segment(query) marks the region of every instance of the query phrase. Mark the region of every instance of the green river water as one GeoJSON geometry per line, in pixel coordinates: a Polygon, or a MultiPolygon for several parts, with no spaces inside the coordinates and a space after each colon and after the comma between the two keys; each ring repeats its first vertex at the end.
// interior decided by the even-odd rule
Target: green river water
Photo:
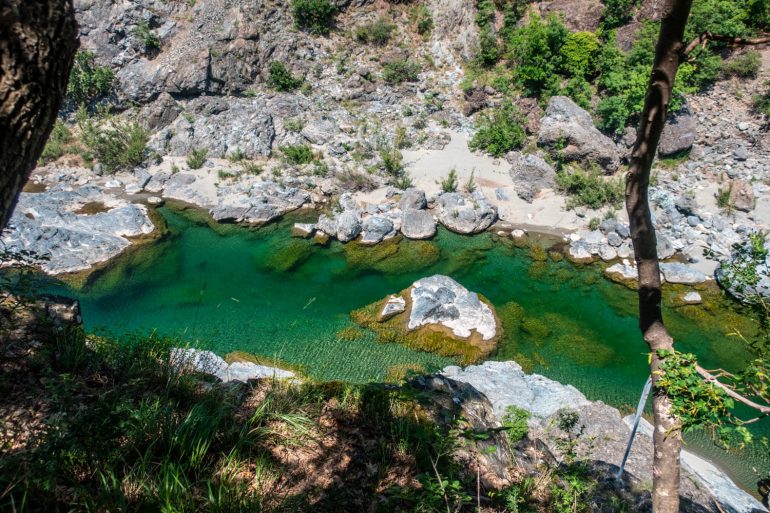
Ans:
{"type": "MultiPolygon", "coordinates": [[[[431,371],[454,362],[450,359],[410,350],[399,345],[378,343],[373,335],[355,329],[348,313],[409,286],[416,279],[438,273],[450,275],[468,289],[481,293],[495,305],[507,329],[494,359],[515,359],[530,370],[578,387],[589,399],[606,401],[627,413],[636,402],[648,372],[646,349],[637,328],[635,292],[602,278],[600,266],[578,267],[564,261],[536,261],[529,248],[519,248],[488,233],[466,238],[443,230],[430,242],[403,241],[371,247],[333,243],[326,247],[290,236],[291,224],[304,214],[255,230],[234,226],[209,226],[196,211],[182,211],[164,208],[157,209],[169,225],[166,237],[131,251],[90,276],[84,287],[66,291],[80,300],[87,329],[104,329],[113,334],[152,330],[223,355],[235,350],[273,357],[304,368],[307,375],[320,380],[373,381],[386,379],[390,367],[415,363],[431,371]]],[[[752,330],[749,320],[735,312],[727,302],[712,293],[709,309],[701,307],[667,307],[665,317],[680,351],[696,353],[705,367],[738,368],[748,355],[738,338],[725,336],[731,329],[752,330]]],[[[768,472],[767,452],[757,448],[730,455],[710,444],[702,434],[690,437],[690,445],[725,468],[738,482],[751,491],[756,480],[750,467],[768,472]]],[[[770,432],[767,422],[754,428],[759,433],[770,432]]],[[[669,291],[670,298],[683,291],[669,291]]]]}

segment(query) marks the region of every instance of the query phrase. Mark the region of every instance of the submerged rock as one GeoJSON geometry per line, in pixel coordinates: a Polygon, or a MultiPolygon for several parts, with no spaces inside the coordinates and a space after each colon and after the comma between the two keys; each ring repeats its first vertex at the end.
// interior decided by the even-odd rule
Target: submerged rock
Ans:
{"type": "Polygon", "coordinates": [[[472,363],[489,354],[494,350],[501,334],[497,318],[490,304],[449,277],[440,274],[416,281],[409,289],[350,313],[356,323],[377,333],[383,342],[399,342],[413,349],[429,351],[448,356],[455,356],[465,363],[472,363]]]}
{"type": "Polygon", "coordinates": [[[212,352],[193,348],[176,348],[171,350],[170,360],[173,367],[181,372],[199,372],[212,375],[224,382],[237,381],[247,381],[251,379],[272,378],[283,379],[295,377],[294,373],[280,368],[261,365],[251,362],[239,361],[228,364],[225,360],[212,352]]]}
{"type": "Polygon", "coordinates": [[[708,277],[700,271],[686,264],[680,263],[661,263],[660,266],[661,271],[667,282],[677,284],[688,284],[690,285],[703,283],[708,280],[708,277]]]}

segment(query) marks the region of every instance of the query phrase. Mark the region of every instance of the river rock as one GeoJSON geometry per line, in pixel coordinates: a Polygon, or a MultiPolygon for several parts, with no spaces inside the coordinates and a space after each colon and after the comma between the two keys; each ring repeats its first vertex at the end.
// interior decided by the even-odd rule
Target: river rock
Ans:
{"type": "Polygon", "coordinates": [[[744,180],[736,180],[731,183],[730,187],[729,204],[733,206],[736,210],[747,212],[753,211],[756,205],[756,200],[752,186],[744,180]]]}
{"type": "Polygon", "coordinates": [[[660,138],[658,149],[658,153],[660,157],[671,157],[690,149],[695,141],[697,135],[696,126],[696,122],[689,110],[685,109],[678,113],[670,115],[667,120],[660,138]]]}
{"type": "MultiPolygon", "coordinates": [[[[256,224],[263,224],[274,220],[289,212],[300,208],[311,200],[309,194],[296,187],[287,187],[271,181],[265,181],[247,185],[237,184],[230,186],[220,186],[217,192],[217,205],[209,211],[214,219],[221,222],[225,221],[246,222],[256,224]]],[[[202,199],[204,205],[210,200],[202,199]]]]}
{"type": "Polygon", "coordinates": [[[403,210],[411,209],[416,210],[421,210],[427,207],[425,192],[416,188],[407,188],[402,194],[399,200],[399,208],[403,210]]]}
{"type": "Polygon", "coordinates": [[[370,215],[363,220],[361,231],[362,236],[361,241],[362,244],[375,244],[380,242],[387,237],[392,237],[395,233],[393,222],[385,216],[377,215],[370,215]]]}
{"type": "Polygon", "coordinates": [[[433,237],[436,233],[436,222],[431,213],[426,210],[417,210],[409,208],[403,210],[402,214],[401,231],[406,238],[413,239],[428,239],[433,237]]]}
{"type": "Polygon", "coordinates": [[[170,361],[173,368],[180,372],[199,372],[215,376],[223,382],[240,381],[244,382],[250,379],[272,378],[283,379],[295,377],[295,373],[282,369],[243,361],[235,362],[229,364],[223,359],[212,352],[193,348],[173,348],[170,354],[170,361]]]}
{"type": "Polygon", "coordinates": [[[314,234],[316,229],[315,224],[309,223],[295,223],[292,228],[292,235],[297,237],[308,238],[314,234]]]}
{"type": "Polygon", "coordinates": [[[435,275],[430,277],[419,280],[413,284],[411,291],[411,308],[408,325],[409,330],[428,325],[440,325],[450,329],[455,336],[462,338],[470,338],[472,330],[478,332],[484,340],[491,340],[497,335],[497,324],[494,314],[489,306],[480,300],[477,294],[469,291],[450,277],[439,275],[435,275]]]}
{"type": "Polygon", "coordinates": [[[550,101],[544,116],[541,120],[540,129],[538,135],[538,144],[548,149],[554,153],[559,152],[567,161],[596,162],[608,173],[614,173],[620,166],[620,157],[617,148],[613,141],[601,133],[594,125],[590,115],[567,97],[561,96],[553,96],[550,101]],[[558,146],[564,144],[562,148],[557,150],[558,146]]]}
{"type": "Polygon", "coordinates": [[[439,210],[438,217],[442,225],[455,232],[463,234],[474,234],[484,231],[497,220],[497,208],[489,203],[481,192],[477,191],[466,196],[460,193],[445,193],[438,197],[439,210]]]}
{"type": "Polygon", "coordinates": [[[698,292],[694,291],[690,291],[685,294],[682,299],[683,303],[689,305],[696,305],[702,303],[702,297],[698,292]]]}
{"type": "Polygon", "coordinates": [[[704,283],[708,279],[706,275],[700,271],[686,264],[680,263],[661,263],[660,266],[661,271],[667,282],[677,284],[686,284],[690,285],[704,283]]]}
{"type": "Polygon", "coordinates": [[[404,298],[400,296],[395,296],[391,295],[387,300],[379,314],[377,319],[379,322],[383,322],[394,316],[404,312],[406,308],[406,302],[404,298]]]}
{"type": "Polygon", "coordinates": [[[361,233],[362,225],[360,217],[357,213],[349,210],[345,210],[337,217],[335,237],[341,242],[348,242],[356,238],[361,233]]]}
{"type": "Polygon", "coordinates": [[[554,188],[556,184],[555,181],[556,174],[554,168],[546,162],[539,155],[529,154],[523,155],[519,152],[515,152],[506,158],[511,164],[510,174],[515,186],[516,191],[518,196],[526,201],[531,203],[536,195],[544,188],[554,188]]]}
{"type": "Polygon", "coordinates": [[[500,362],[488,361],[480,365],[469,366],[463,369],[456,366],[450,366],[443,369],[442,374],[454,380],[467,383],[483,393],[490,401],[497,418],[503,418],[507,407],[513,406],[526,410],[536,417],[544,419],[554,414],[560,409],[569,407],[574,408],[590,403],[581,392],[571,385],[565,385],[536,374],[526,374],[518,363],[512,361],[500,362]]]}
{"type": "Polygon", "coordinates": [[[143,205],[129,203],[105,192],[97,186],[89,185],[71,191],[66,185],[61,184],[41,193],[22,193],[7,228],[0,239],[9,251],[30,251],[39,256],[48,258],[39,260],[39,266],[46,272],[53,274],[86,270],[96,263],[105,261],[117,255],[129,246],[131,242],[125,237],[135,237],[151,233],[155,229],[147,213],[147,208],[143,205]],[[100,204],[103,210],[95,213],[78,213],[79,209],[88,203],[100,204]]]}

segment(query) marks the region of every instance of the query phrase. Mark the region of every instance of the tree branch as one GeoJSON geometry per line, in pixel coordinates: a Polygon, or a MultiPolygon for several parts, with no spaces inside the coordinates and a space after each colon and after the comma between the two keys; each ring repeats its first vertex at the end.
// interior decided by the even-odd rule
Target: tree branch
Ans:
{"type": "Polygon", "coordinates": [[[724,42],[736,46],[746,46],[770,43],[770,35],[765,35],[754,38],[749,38],[737,37],[714,34],[708,31],[701,34],[687,45],[683,51],[682,56],[686,57],[699,46],[705,46],[708,41],[717,41],[724,42]]]}
{"type": "Polygon", "coordinates": [[[699,365],[696,364],[696,371],[707,381],[722,389],[730,397],[743,404],[764,414],[770,414],[770,406],[762,405],[755,402],[743,396],[725,384],[720,382],[717,378],[699,365]]]}

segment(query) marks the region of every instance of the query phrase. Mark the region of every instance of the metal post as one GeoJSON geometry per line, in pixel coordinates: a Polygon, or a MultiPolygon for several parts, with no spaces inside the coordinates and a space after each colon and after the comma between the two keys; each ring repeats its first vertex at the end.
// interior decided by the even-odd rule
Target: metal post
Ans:
{"type": "Polygon", "coordinates": [[[643,412],[651,387],[651,376],[649,376],[644,387],[638,404],[633,426],[629,438],[625,452],[619,469],[615,476],[616,480],[621,478],[637,431],[641,416],[643,412]]]}

